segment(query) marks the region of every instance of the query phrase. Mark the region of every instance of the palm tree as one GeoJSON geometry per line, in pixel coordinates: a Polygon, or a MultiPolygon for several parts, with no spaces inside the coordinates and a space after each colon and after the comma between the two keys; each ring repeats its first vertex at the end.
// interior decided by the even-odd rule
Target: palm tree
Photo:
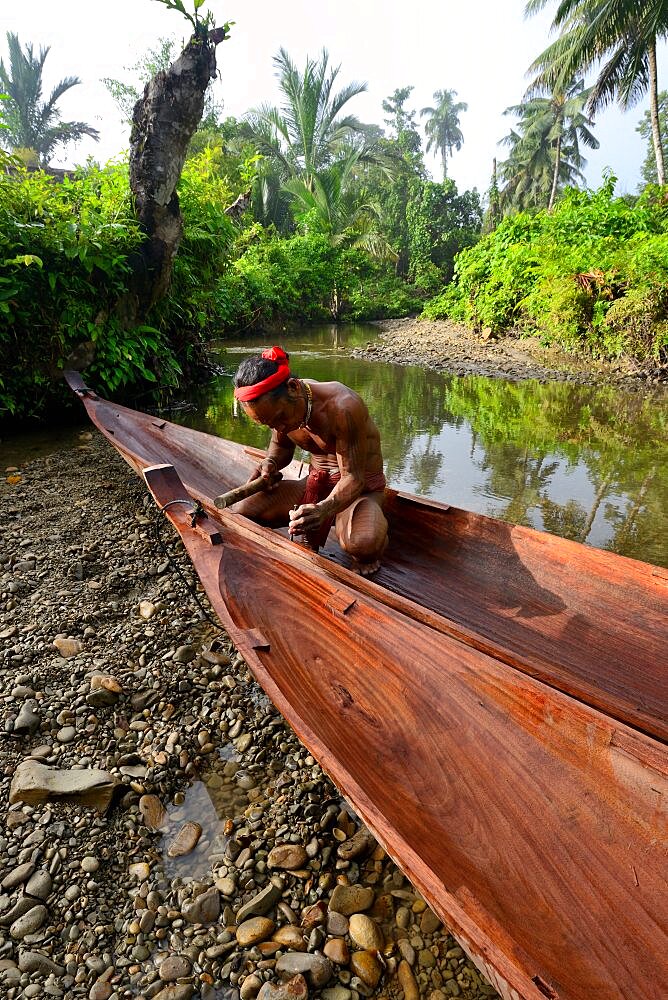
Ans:
{"type": "Polygon", "coordinates": [[[100,135],[96,130],[82,122],[63,122],[56,106],[63,94],[81,82],[78,77],[66,77],[57,84],[46,103],[42,102],[42,72],[49,48],[40,48],[39,56],[35,57],[32,44],[26,44],[24,51],[17,35],[7,31],[9,69],[0,59],[0,85],[8,96],[7,106],[0,108],[0,114],[6,127],[1,140],[12,149],[25,149],[34,150],[43,165],[48,165],[56,146],[76,141],[86,135],[98,141],[100,135]]]}
{"type": "Polygon", "coordinates": [[[455,102],[454,97],[458,94],[454,89],[437,90],[433,95],[436,102],[436,107],[424,107],[420,112],[421,116],[429,115],[425,127],[425,131],[428,140],[426,148],[428,153],[432,148],[441,154],[443,170],[443,180],[447,178],[447,157],[452,155],[453,149],[460,150],[463,143],[463,136],[459,126],[459,115],[467,110],[468,106],[465,102],[455,102]]]}
{"type": "Polygon", "coordinates": [[[292,197],[297,213],[304,217],[310,216],[315,219],[322,232],[326,233],[334,246],[346,245],[362,249],[378,259],[396,260],[396,253],[380,232],[380,207],[365,188],[358,183],[357,169],[360,162],[360,151],[351,147],[335,162],[312,178],[312,183],[308,184],[305,178],[292,178],[285,183],[284,188],[292,197]]]}
{"type": "MultiPolygon", "coordinates": [[[[584,75],[595,65],[600,67],[598,77],[590,91],[587,108],[591,114],[615,99],[624,110],[633,106],[649,91],[652,132],[659,184],[665,183],[665,170],[659,117],[656,48],[658,40],[668,38],[668,0],[560,0],[553,21],[552,29],[560,29],[561,34],[532,64],[529,71],[537,73],[535,84],[563,91],[565,82],[576,76],[584,75]]],[[[549,0],[527,0],[526,13],[530,15],[546,6],[549,0]]]]}
{"type": "Polygon", "coordinates": [[[245,125],[245,134],[255,141],[258,151],[271,161],[283,180],[293,177],[301,178],[308,187],[312,187],[317,173],[332,164],[342,148],[355,140],[364,142],[366,127],[353,115],[341,113],[345,106],[352,98],[366,90],[366,83],[352,82],[337,92],[333,91],[341,67],[330,68],[328,52],[324,48],[318,60],[308,58],[302,74],[282,47],[274,60],[283,100],[280,108],[264,105],[248,114],[245,125]]]}
{"type": "Polygon", "coordinates": [[[564,150],[568,149],[573,164],[578,170],[586,164],[579,154],[580,143],[594,150],[600,146],[591,129],[594,123],[583,111],[591,91],[585,90],[582,79],[571,82],[564,90],[556,91],[546,96],[536,96],[508,109],[506,113],[519,115],[524,125],[524,131],[540,136],[547,147],[552,149],[554,161],[550,191],[547,208],[551,211],[555,201],[562,173],[561,163],[564,150]]]}
{"type": "Polygon", "coordinates": [[[506,109],[505,113],[519,116],[518,131],[513,130],[502,140],[511,150],[508,160],[500,165],[500,172],[507,185],[503,193],[504,200],[518,208],[538,207],[547,204],[548,211],[552,209],[560,185],[575,184],[582,179],[582,170],[586,163],[580,152],[580,142],[591,148],[597,148],[599,144],[591,131],[593,123],[582,111],[589,94],[579,80],[570,84],[566,91],[533,98],[506,109]]]}
{"type": "MultiPolygon", "coordinates": [[[[513,130],[500,141],[509,147],[510,151],[507,159],[498,164],[499,174],[504,184],[500,192],[500,200],[504,214],[511,210],[523,211],[545,207],[548,202],[553,182],[555,160],[553,147],[546,130],[530,129],[523,131],[513,130]]],[[[575,150],[562,147],[559,171],[559,181],[562,186],[574,186],[584,179],[581,170],[584,162],[575,150]]]]}
{"type": "MultiPolygon", "coordinates": [[[[636,132],[640,134],[645,145],[645,157],[641,169],[641,175],[645,184],[658,184],[657,162],[654,150],[653,131],[650,110],[644,112],[643,117],[636,127],[636,132]]],[[[664,163],[668,158],[668,91],[664,90],[658,93],[658,104],[661,140],[664,163]]]]}

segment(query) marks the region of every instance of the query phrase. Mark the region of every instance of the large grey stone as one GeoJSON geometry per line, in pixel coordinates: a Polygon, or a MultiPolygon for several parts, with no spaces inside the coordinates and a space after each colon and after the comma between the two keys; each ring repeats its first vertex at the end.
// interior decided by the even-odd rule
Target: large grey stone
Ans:
{"type": "Polygon", "coordinates": [[[22,883],[28,880],[35,870],[34,864],[27,862],[18,866],[5,877],[0,884],[0,888],[4,890],[9,890],[13,889],[22,883]]]}
{"type": "Polygon", "coordinates": [[[13,922],[10,927],[10,935],[15,939],[21,940],[39,929],[47,918],[48,912],[45,906],[40,904],[33,907],[26,913],[13,922]]]}
{"type": "Polygon", "coordinates": [[[42,900],[47,899],[51,892],[53,887],[53,881],[49,872],[45,870],[39,870],[32,875],[25,886],[25,892],[28,896],[32,896],[42,900]]]}
{"type": "Polygon", "coordinates": [[[40,725],[40,716],[36,710],[37,703],[31,700],[23,704],[17,717],[14,722],[13,731],[15,735],[31,735],[35,733],[40,725]]]}
{"type": "Polygon", "coordinates": [[[276,964],[276,970],[280,973],[308,975],[310,983],[315,987],[321,987],[331,979],[333,972],[333,965],[324,955],[315,953],[290,953],[280,957],[276,964]]]}
{"type": "Polygon", "coordinates": [[[191,923],[210,923],[217,919],[220,913],[220,894],[216,888],[212,887],[195,898],[182,906],[182,913],[184,918],[191,923]]]}
{"type": "Polygon", "coordinates": [[[51,960],[45,955],[39,952],[27,951],[22,951],[19,953],[18,966],[22,972],[31,973],[36,972],[45,975],[53,974],[59,977],[64,975],[65,969],[51,960]]]}
{"type": "Polygon", "coordinates": [[[190,1000],[195,991],[195,986],[188,984],[171,984],[166,986],[155,995],[153,1000],[190,1000]]]}
{"type": "Polygon", "coordinates": [[[33,897],[21,896],[11,909],[2,914],[0,918],[0,926],[9,926],[34,907],[36,902],[33,897]]]}
{"type": "Polygon", "coordinates": [[[108,808],[117,779],[110,773],[99,769],[64,770],[48,766],[32,758],[23,760],[17,767],[10,788],[10,804],[22,801],[32,805],[55,798],[75,801],[79,804],[93,807],[103,812],[108,808]]]}
{"type": "Polygon", "coordinates": [[[171,982],[189,976],[192,970],[192,965],[190,961],[187,957],[179,955],[170,955],[160,963],[159,970],[160,979],[164,982],[171,982]]]}

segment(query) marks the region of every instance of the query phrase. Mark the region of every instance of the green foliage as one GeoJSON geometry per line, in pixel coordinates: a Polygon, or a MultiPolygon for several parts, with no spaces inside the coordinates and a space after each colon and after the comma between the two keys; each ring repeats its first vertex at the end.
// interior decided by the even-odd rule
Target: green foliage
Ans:
{"type": "MultiPolygon", "coordinates": [[[[184,0],[157,0],[155,1],[161,3],[168,9],[175,10],[183,15],[189,22],[192,26],[195,35],[201,35],[214,25],[214,17],[211,12],[207,12],[203,18],[200,12],[207,0],[191,0],[192,9],[192,13],[187,9],[184,0]]],[[[226,35],[234,22],[226,22],[223,27],[226,35]]]]}
{"type": "Polygon", "coordinates": [[[462,252],[456,259],[454,282],[424,307],[426,317],[448,317],[497,331],[512,330],[540,334],[546,342],[556,342],[570,350],[582,350],[607,359],[627,355],[642,361],[662,359],[666,352],[666,288],[668,284],[668,210],[652,188],[633,204],[614,196],[614,178],[610,176],[597,192],[570,190],[552,213],[522,214],[506,219],[475,246],[462,252]]]}
{"type": "Polygon", "coordinates": [[[423,168],[422,159],[421,137],[415,119],[415,110],[406,108],[406,103],[414,89],[411,85],[402,88],[398,88],[387,98],[382,103],[383,109],[388,116],[384,120],[391,130],[393,139],[397,144],[401,155],[412,167],[422,173],[423,168]]]}
{"type": "MultiPolygon", "coordinates": [[[[640,358],[657,357],[668,353],[668,310],[668,291],[665,283],[630,289],[625,296],[611,303],[598,326],[598,331],[605,353],[612,356],[628,353],[640,358]]],[[[664,270],[668,260],[668,240],[663,236],[663,254],[664,270]]]]}
{"type": "Polygon", "coordinates": [[[584,114],[585,104],[590,94],[582,80],[572,80],[564,88],[553,88],[546,94],[537,94],[518,105],[508,108],[505,113],[516,115],[520,121],[502,141],[510,148],[508,159],[499,164],[499,172],[506,183],[501,193],[501,203],[505,210],[529,210],[535,208],[553,207],[558,191],[583,179],[582,169],[587,165],[580,152],[580,144],[596,149],[600,144],[591,131],[594,122],[584,114]]]}
{"type": "Polygon", "coordinates": [[[435,318],[448,316],[469,322],[478,327],[490,327],[494,332],[512,326],[516,320],[519,305],[531,288],[534,271],[540,264],[533,241],[538,233],[537,217],[521,214],[504,221],[493,234],[486,236],[474,247],[461,253],[455,261],[455,282],[448,292],[427,305],[426,315],[435,318]]]}
{"type": "Polygon", "coordinates": [[[407,217],[410,267],[409,276],[414,283],[428,293],[436,291],[443,282],[452,279],[455,257],[460,251],[475,244],[478,240],[482,222],[482,209],[479,197],[476,191],[458,194],[455,182],[449,179],[440,184],[428,181],[413,184],[413,195],[407,206],[407,217]]]}
{"type": "MultiPolygon", "coordinates": [[[[180,43],[175,37],[162,37],[157,40],[156,45],[150,48],[133,64],[123,68],[133,76],[129,81],[105,76],[102,81],[116,104],[126,123],[131,124],[135,105],[141,96],[144,87],[158,72],[166,71],[179,55],[180,43]]],[[[229,129],[222,120],[223,105],[215,100],[212,90],[213,81],[210,81],[205,94],[204,110],[202,120],[189,147],[189,155],[199,152],[214,133],[216,139],[215,144],[230,138],[229,129]]]]}
{"type": "Polygon", "coordinates": [[[57,84],[47,101],[42,101],[42,74],[49,48],[41,48],[36,57],[31,43],[22,48],[17,34],[7,31],[9,62],[7,67],[0,59],[0,83],[6,95],[6,104],[0,108],[0,119],[3,128],[0,143],[11,150],[32,151],[42,164],[48,164],[57,146],[65,145],[86,135],[98,141],[99,137],[98,131],[82,122],[63,122],[57,105],[63,94],[81,82],[77,77],[66,77],[57,84]]]}
{"type": "Polygon", "coordinates": [[[341,66],[330,66],[328,52],[324,48],[318,60],[308,57],[304,68],[301,72],[285,49],[281,48],[274,59],[281,99],[281,108],[265,104],[247,114],[244,134],[255,143],[257,151],[265,158],[267,167],[283,181],[298,177],[310,188],[315,177],[339,158],[340,152],[350,146],[364,147],[367,128],[345,108],[354,97],[366,90],[366,83],[353,82],[346,85],[338,92],[334,90],[341,66]]]}
{"type": "Polygon", "coordinates": [[[219,330],[271,329],[341,317],[352,319],[366,319],[405,315],[420,309],[421,301],[412,288],[398,278],[384,265],[373,261],[363,249],[349,246],[335,246],[327,234],[314,230],[285,239],[258,226],[241,236],[237,249],[244,243],[248,244],[221,277],[211,297],[219,330]]]}
{"type": "Polygon", "coordinates": [[[175,57],[175,52],[177,45],[176,39],[167,37],[160,37],[155,46],[147,50],[137,62],[125,69],[139,79],[137,83],[124,81],[116,78],[104,77],[102,81],[119,109],[126,123],[131,124],[134,106],[141,95],[141,90],[146,83],[159,72],[167,69],[175,57]]]}
{"type": "Polygon", "coordinates": [[[360,266],[359,281],[349,281],[347,289],[347,299],[344,306],[343,315],[346,319],[359,320],[368,320],[392,318],[399,318],[419,313],[423,305],[423,300],[417,289],[396,276],[393,272],[377,265],[365,274],[360,266]]]}
{"type": "Polygon", "coordinates": [[[72,351],[85,342],[95,354],[90,376],[108,393],[141,380],[173,382],[180,368],[164,334],[147,325],[125,331],[112,308],[127,286],[128,258],[141,239],[132,209],[124,164],[103,169],[90,167],[58,182],[41,172],[0,177],[0,318],[0,416],[35,414],[56,398],[59,375],[72,351]]]}
{"type": "Polygon", "coordinates": [[[447,176],[447,158],[452,155],[453,149],[460,150],[464,140],[459,125],[459,114],[466,111],[468,107],[467,103],[454,101],[457,91],[450,89],[436,91],[433,95],[436,102],[434,107],[426,107],[421,110],[421,116],[428,115],[425,127],[427,138],[427,152],[433,149],[441,154],[444,181],[447,176]]]}
{"type": "MultiPolygon", "coordinates": [[[[657,108],[658,101],[656,67],[657,43],[668,35],[668,4],[662,0],[640,3],[635,0],[562,0],[557,6],[552,26],[552,32],[559,31],[559,35],[533,63],[529,70],[537,74],[534,85],[562,90],[573,77],[586,77],[594,68],[598,74],[591,88],[587,104],[588,113],[593,114],[614,100],[625,110],[637,104],[649,89],[651,107],[657,108]]],[[[663,183],[665,170],[662,142],[658,136],[655,151],[659,178],[663,183]]],[[[527,0],[526,11],[532,14],[545,7],[550,0],[527,0]]]]}

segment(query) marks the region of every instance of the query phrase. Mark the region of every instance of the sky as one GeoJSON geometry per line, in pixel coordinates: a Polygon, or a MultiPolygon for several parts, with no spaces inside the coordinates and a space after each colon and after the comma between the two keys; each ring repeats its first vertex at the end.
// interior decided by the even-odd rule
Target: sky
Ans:
{"type": "MultiPolygon", "coordinates": [[[[203,9],[212,11],[218,24],[234,20],[231,39],[218,46],[219,79],[214,84],[216,100],[224,102],[225,113],[238,117],[263,102],[277,103],[278,95],[272,58],[282,46],[299,66],[326,47],[333,65],[341,64],[340,82],[367,81],[368,91],[351,101],[349,109],[364,121],[383,124],[382,100],[399,87],[413,85],[410,105],[418,110],[433,103],[433,91],[453,88],[469,108],[459,119],[465,145],[454,154],[448,169],[460,190],[476,187],[481,193],[489,187],[493,158],[504,159],[506,148],[497,144],[515,123],[503,110],[520,102],[528,84],[526,69],[550,41],[549,28],[556,3],[548,3],[545,11],[527,21],[523,15],[525,0],[376,0],[239,0],[210,0],[203,9]]],[[[72,166],[92,155],[103,162],[127,148],[129,132],[101,79],[105,76],[138,83],[128,69],[163,37],[187,38],[187,21],[155,0],[29,0],[20,5],[4,0],[0,3],[0,56],[7,61],[6,31],[17,33],[22,43],[51,47],[44,67],[45,97],[62,77],[76,75],[83,83],[66,93],[59,104],[64,119],[85,121],[102,133],[99,144],[87,138],[54,158],[53,166],[72,166]]],[[[586,183],[596,188],[606,167],[619,177],[618,191],[636,191],[645,149],[635,128],[648,104],[647,100],[624,114],[614,106],[599,114],[595,133],[602,145],[599,151],[587,151],[586,183]]],[[[668,87],[668,50],[664,44],[659,51],[659,87],[668,87]]],[[[426,162],[435,179],[440,179],[440,163],[430,156],[426,162]]]]}

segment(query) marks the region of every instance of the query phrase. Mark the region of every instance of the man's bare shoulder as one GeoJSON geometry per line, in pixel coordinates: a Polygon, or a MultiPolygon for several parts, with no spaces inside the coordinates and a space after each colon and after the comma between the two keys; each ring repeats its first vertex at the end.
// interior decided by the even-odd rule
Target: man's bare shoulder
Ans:
{"type": "Polygon", "coordinates": [[[349,387],[342,383],[335,381],[330,382],[318,382],[317,384],[322,393],[323,397],[329,401],[335,402],[337,406],[359,412],[360,407],[366,412],[367,408],[361,396],[349,387]]]}

